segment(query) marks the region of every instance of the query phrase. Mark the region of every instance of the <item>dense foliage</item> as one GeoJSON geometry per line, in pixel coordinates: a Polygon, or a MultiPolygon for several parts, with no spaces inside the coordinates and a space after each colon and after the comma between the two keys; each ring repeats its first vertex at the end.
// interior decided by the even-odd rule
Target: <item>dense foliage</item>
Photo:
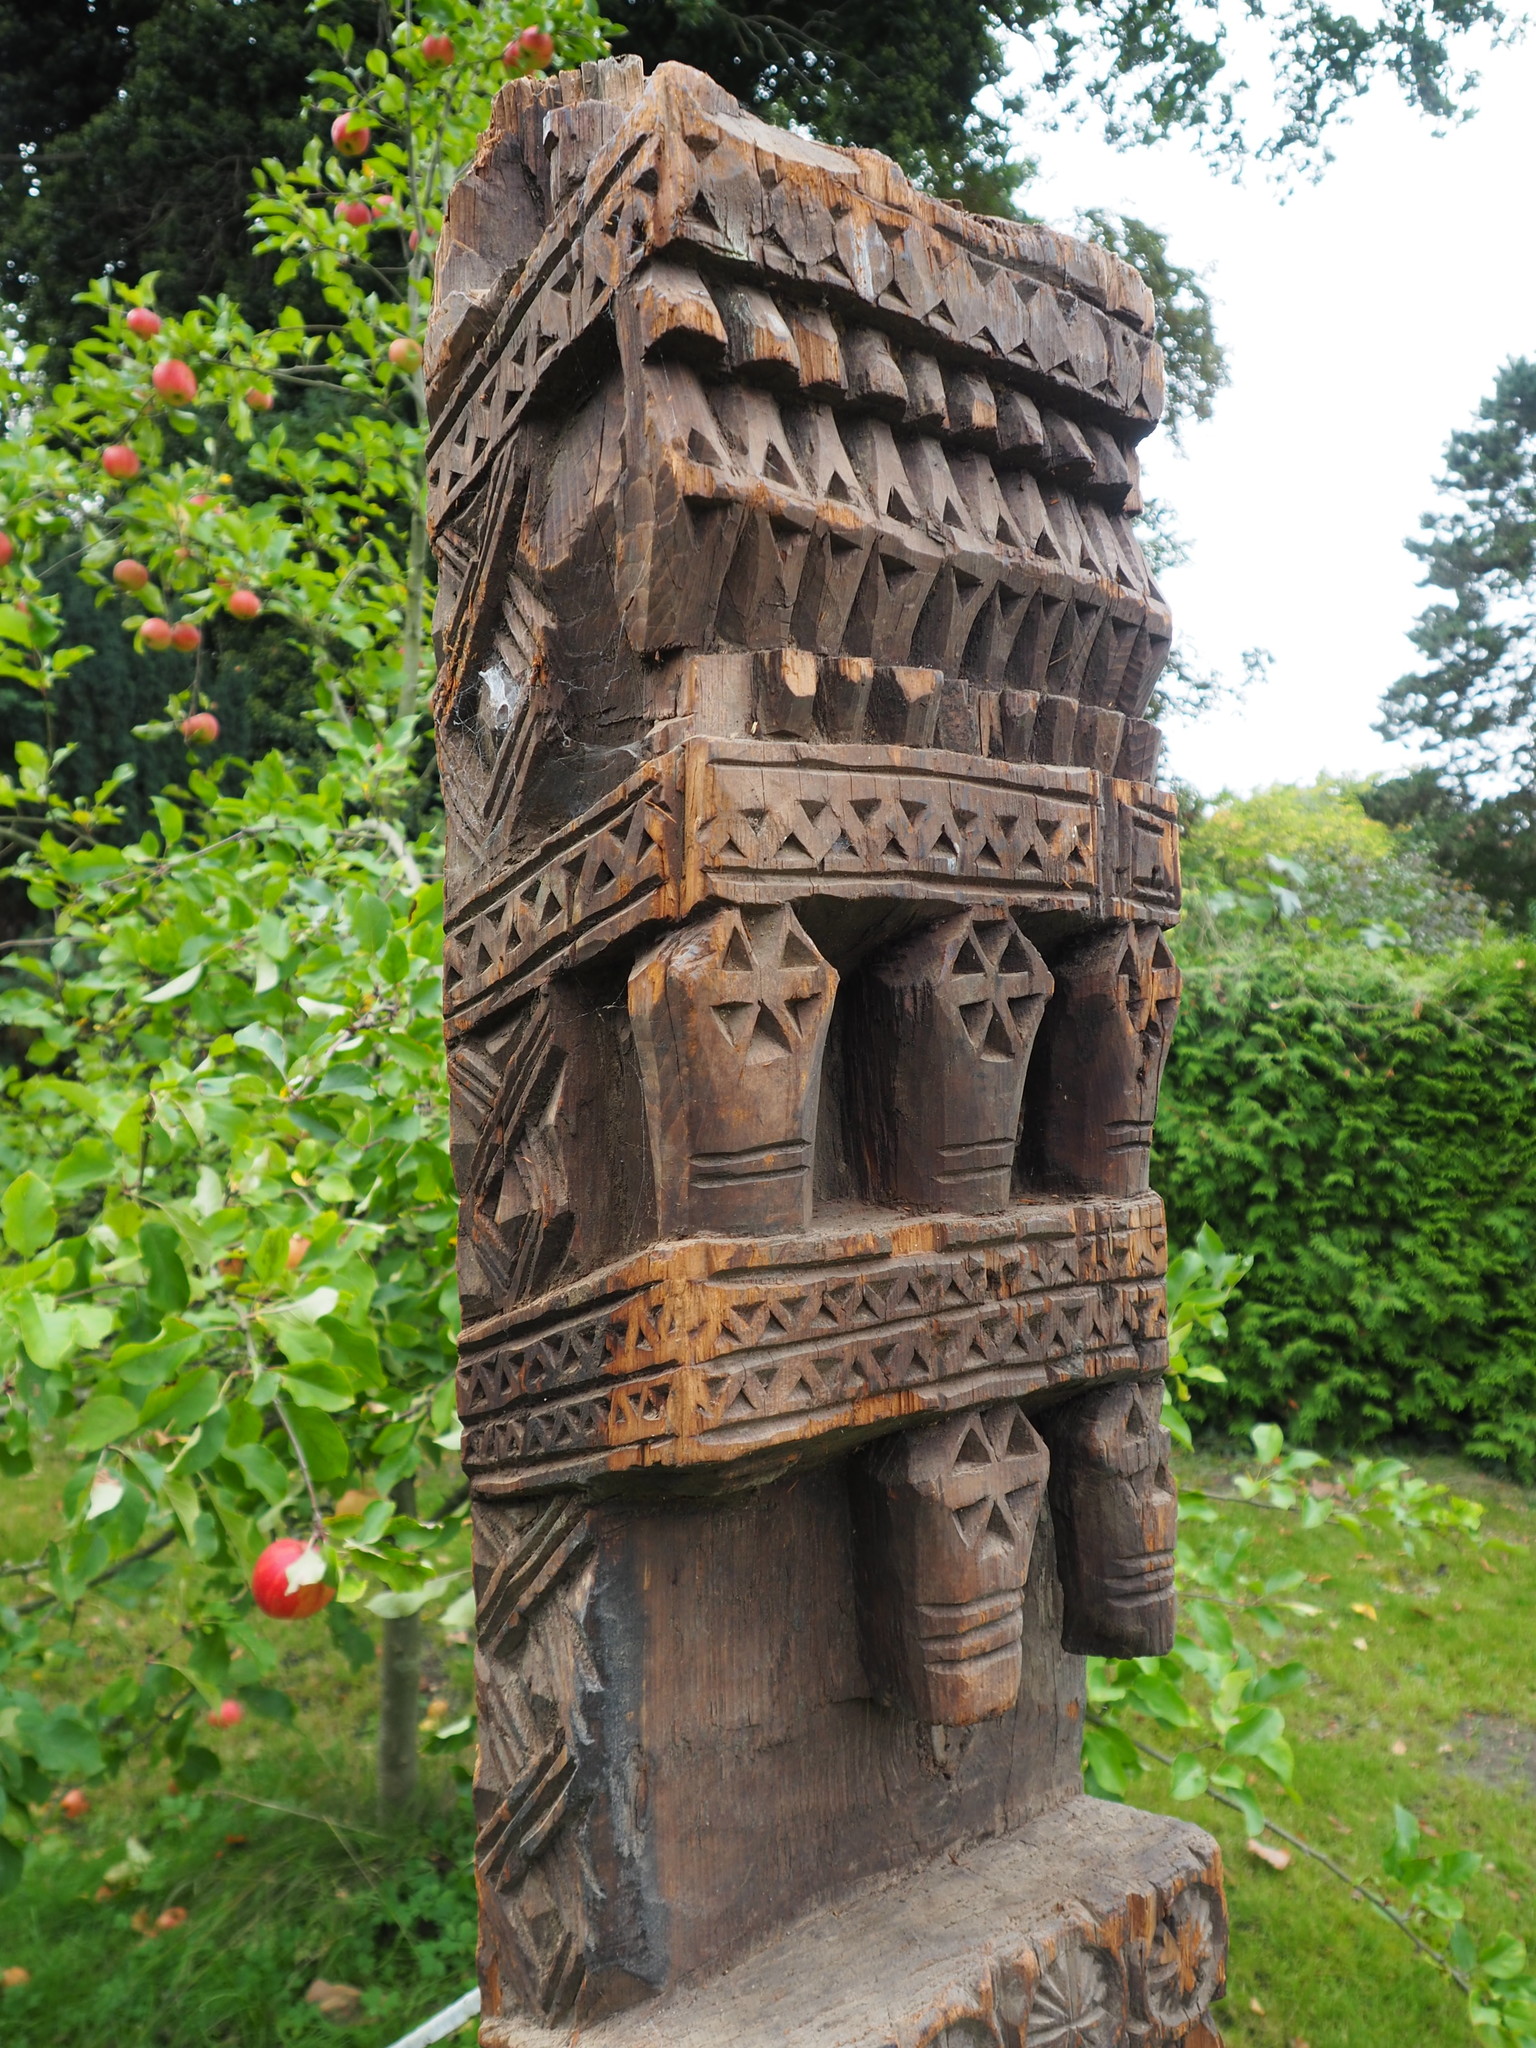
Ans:
{"type": "Polygon", "coordinates": [[[1281,785],[1259,790],[1247,798],[1191,803],[1182,861],[1188,911],[1181,945],[1218,943],[1237,928],[1315,946],[1355,938],[1372,950],[1387,946],[1433,952],[1481,936],[1488,923],[1484,904],[1465,884],[1449,880],[1413,834],[1395,830],[1368,811],[1376,786],[1323,776],[1310,786],[1281,785]]]}
{"type": "MultiPolygon", "coordinates": [[[[311,292],[320,315],[290,305],[264,330],[222,298],[178,318],[154,312],[152,283],[92,288],[94,326],[55,385],[41,344],[0,368],[0,679],[35,699],[44,733],[0,780],[0,833],[31,927],[6,941],[0,985],[0,1409],[0,1471],[26,1471],[45,1435],[70,1454],[56,1538],[6,1570],[15,1605],[0,1609],[0,1884],[10,1879],[51,1786],[162,1753],[189,1787],[218,1768],[198,1721],[227,1692],[275,1712],[267,1639],[250,1628],[250,1564],[272,1535],[307,1537],[337,1596],[326,1619],[351,1655],[374,1659],[365,1613],[384,1625],[382,1712],[413,1760],[417,1681],[408,1656],[421,1612],[463,1602],[465,1579],[452,1451],[453,1226],[440,1036],[440,907],[434,842],[416,824],[426,750],[419,713],[428,660],[420,337],[446,189],[473,148],[525,9],[437,0],[430,26],[455,36],[457,64],[431,62],[418,20],[387,14],[376,45],[331,22],[319,108],[366,120],[374,145],[361,161],[309,146],[298,165],[265,164],[252,212],[275,282],[311,292]],[[150,825],[130,835],[119,801],[125,769],[84,787],[58,708],[90,651],[53,572],[64,559],[101,596],[92,635],[151,646],[176,631],[189,651],[158,654],[170,712],[141,730],[176,762],[172,785],[145,793],[150,825]],[[252,765],[217,755],[207,641],[275,630],[308,674],[312,768],[273,753],[252,765]],[[148,1603],[162,1626],[141,1669],[87,1700],[48,1704],[36,1684],[82,1611],[101,1603],[148,1603]],[[269,402],[277,385],[327,400],[330,423],[301,440],[269,402]],[[195,1563],[175,1601],[157,1604],[171,1545],[195,1563]]],[[[558,11],[559,54],[578,60],[601,51],[595,17],[570,4],[558,11]]]]}
{"type": "Polygon", "coordinates": [[[1207,1221],[1255,1258],[1232,1321],[1225,1390],[1197,1387],[1194,1412],[1209,1419],[1277,1418],[1302,1437],[1352,1443],[1404,1433],[1452,1441],[1477,1454],[1536,1470],[1536,1277],[1529,1250],[1536,1228],[1536,961],[1505,940],[1458,948],[1434,957],[1241,933],[1213,952],[1184,949],[1185,1000],[1160,1106],[1154,1166],[1176,1240],[1207,1221]]]}
{"type": "MultiPolygon", "coordinates": [[[[1422,112],[1444,119],[1467,105],[1476,81],[1461,75],[1456,52],[1469,31],[1505,20],[1503,0],[1409,0],[1384,11],[1259,3],[1226,12],[1176,0],[1086,9],[1058,0],[789,0],[765,10],[746,0],[613,0],[613,41],[651,64],[671,58],[699,65],[768,117],[796,122],[827,139],[885,150],[930,188],[988,212],[1008,211],[1028,167],[1012,151],[1018,112],[1043,129],[1064,109],[1087,111],[1118,137],[1145,138],[1183,130],[1218,152],[1308,163],[1323,154],[1326,132],[1357,96],[1385,78],[1422,112]],[[1233,26],[1268,59],[1274,125],[1254,135],[1256,99],[1229,50],[1233,26]],[[997,97],[1010,65],[1023,99],[1004,106],[997,97]]],[[[166,303],[182,309],[204,293],[230,292],[258,322],[273,316],[269,268],[250,253],[242,213],[251,168],[269,154],[292,160],[317,128],[298,105],[311,58],[304,0],[0,0],[0,297],[23,308],[30,338],[70,342],[89,330],[71,304],[73,294],[109,270],[122,278],[160,271],[166,303]]],[[[331,0],[331,15],[366,33],[375,15],[370,0],[331,0]]]]}

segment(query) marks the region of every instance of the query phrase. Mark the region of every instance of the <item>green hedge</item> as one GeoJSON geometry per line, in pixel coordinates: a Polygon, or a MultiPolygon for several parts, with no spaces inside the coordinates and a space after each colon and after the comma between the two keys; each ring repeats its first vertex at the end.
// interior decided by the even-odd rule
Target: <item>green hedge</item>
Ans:
{"type": "Polygon", "coordinates": [[[1536,1472],[1536,954],[1497,940],[1435,959],[1392,960],[1361,948],[1254,942],[1251,952],[1185,961],[1184,1003],[1160,1105],[1153,1183],[1163,1191],[1176,1244],[1209,1220],[1230,1247],[1257,1255],[1230,1317],[1229,1391],[1199,1388],[1197,1417],[1229,1427],[1271,1417],[1300,1439],[1353,1442],[1394,1434],[1449,1439],[1468,1451],[1536,1472]]]}

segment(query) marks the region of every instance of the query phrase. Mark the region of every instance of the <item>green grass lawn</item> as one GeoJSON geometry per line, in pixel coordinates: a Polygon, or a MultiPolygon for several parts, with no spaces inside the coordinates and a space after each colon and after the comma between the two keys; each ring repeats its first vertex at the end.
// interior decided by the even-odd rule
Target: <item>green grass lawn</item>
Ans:
{"type": "MultiPolygon", "coordinates": [[[[285,1685],[301,1708],[292,1727],[253,1719],[208,1740],[224,1757],[219,1786],[189,1797],[170,1790],[163,1766],[92,1790],[92,1813],[80,1824],[51,1823],[20,1889],[0,1903],[0,1967],[26,1967],[31,1983],[0,1995],[0,2040],[9,2048],[248,2048],[345,2040],[366,2048],[386,2043],[472,1982],[474,1907],[467,1798],[444,1760],[427,1770],[423,1818],[406,1834],[382,1834],[372,1806],[372,1674],[350,1672],[319,1626],[272,1626],[285,1685]],[[303,2000],[316,1977],[361,1988],[362,2016],[344,2027],[303,2000]],[[186,1920],[157,1933],[156,1917],[179,1907],[186,1920]]],[[[1244,1509],[1267,1569],[1304,1568],[1324,1613],[1269,1647],[1276,1662],[1299,1656],[1315,1676],[1286,1706],[1297,1755],[1297,1802],[1269,1801],[1275,1816],[1363,1875],[1376,1876],[1395,1800],[1439,1833],[1433,1848],[1474,1847],[1489,1860],[1471,1901],[1484,1940],[1503,1927],[1536,1944],[1536,1534],[1531,1495],[1446,1460],[1423,1469],[1487,1503],[1487,1530],[1509,1548],[1426,1543],[1415,1560],[1331,1526],[1303,1535],[1282,1515],[1244,1509]]],[[[1173,1808],[1154,1773],[1138,1797],[1202,1819],[1224,1843],[1232,1914],[1232,1989],[1219,2018],[1233,2048],[1446,2048],[1471,2041],[1460,1998],[1339,1883],[1299,1857],[1276,1873],[1248,1853],[1235,1818],[1208,1804],[1173,1808]]],[[[58,1665],[61,1694],[139,1650],[174,1618],[174,1578],[147,1609],[103,1610],[58,1665]]],[[[31,1555],[54,1480],[46,1472],[3,1488],[0,1558],[31,1555]]],[[[469,1697],[468,1651],[434,1634],[428,1688],[457,1710],[469,1697]]],[[[1219,1469],[1201,1462],[1186,1478],[1219,1480],[1219,1469]]]]}

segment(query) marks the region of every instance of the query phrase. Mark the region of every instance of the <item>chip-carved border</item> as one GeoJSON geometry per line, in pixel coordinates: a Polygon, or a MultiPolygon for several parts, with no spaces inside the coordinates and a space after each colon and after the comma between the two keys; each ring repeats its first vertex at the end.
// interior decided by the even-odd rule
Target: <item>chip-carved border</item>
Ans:
{"type": "Polygon", "coordinates": [[[534,980],[591,957],[645,923],[684,916],[704,901],[783,902],[802,896],[919,899],[950,907],[1005,901],[1027,915],[1061,913],[1085,921],[1174,922],[1178,908],[1177,823],[1171,796],[1087,770],[980,758],[939,751],[788,742],[699,739],[649,762],[534,855],[492,880],[452,914],[445,947],[445,1006],[451,1034],[471,1027],[521,996],[534,980]]]}
{"type": "Polygon", "coordinates": [[[579,1482],[631,1469],[726,1463],[774,1449],[1002,1398],[1039,1396],[1085,1380],[1155,1374],[1166,1364],[1166,1231],[1157,1197],[1127,1201],[1021,1205],[997,1218],[938,1218],[870,1231],[829,1228],[748,1250],[739,1241],[704,1239],[663,1246],[464,1333],[459,1378],[464,1463],[480,1492],[495,1493],[579,1482]]]}

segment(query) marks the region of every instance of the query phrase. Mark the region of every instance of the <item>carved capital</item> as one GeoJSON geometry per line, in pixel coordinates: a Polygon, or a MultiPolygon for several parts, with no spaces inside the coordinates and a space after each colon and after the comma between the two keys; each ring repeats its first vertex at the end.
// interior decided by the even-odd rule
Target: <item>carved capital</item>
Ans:
{"type": "Polygon", "coordinates": [[[1076,944],[1053,961],[1056,991],[1039,1031],[1022,1147],[1025,1178],[1033,1187],[1129,1196],[1146,1190],[1152,1123],[1178,1008],[1181,977],[1159,926],[1121,925],[1076,944]]]}
{"type": "Polygon", "coordinates": [[[1172,1648],[1175,1616],[1174,1575],[1177,1497],[1169,1466],[1171,1438],[1160,1422],[1162,1382],[1120,1385],[1082,1395],[1039,1418],[1051,1452],[1050,1493],[1064,1595],[1063,1647],[1076,1653],[1123,1657],[1164,1655],[1172,1648]]]}
{"type": "Polygon", "coordinates": [[[1017,1699],[1021,1675],[1023,1591],[1048,1470],[1046,1449],[1018,1402],[1004,1402],[887,1440],[853,1460],[852,1483],[861,1631],[870,1679],[878,1696],[932,1725],[965,1726],[1009,1711],[1017,1699]]]}
{"type": "Polygon", "coordinates": [[[867,970],[859,985],[845,1046],[856,1122],[852,1145],[871,1199],[974,1213],[1004,1208],[1009,1197],[1026,1070],[1053,979],[1011,912],[966,911],[925,930],[867,970]]]}
{"type": "Polygon", "coordinates": [[[810,1222],[814,1133],[823,1053],[837,981],[787,905],[761,910],[728,908],[672,934],[638,961],[629,979],[629,1005],[640,1064],[661,1231],[742,1233],[807,1228],[810,1222]]]}

